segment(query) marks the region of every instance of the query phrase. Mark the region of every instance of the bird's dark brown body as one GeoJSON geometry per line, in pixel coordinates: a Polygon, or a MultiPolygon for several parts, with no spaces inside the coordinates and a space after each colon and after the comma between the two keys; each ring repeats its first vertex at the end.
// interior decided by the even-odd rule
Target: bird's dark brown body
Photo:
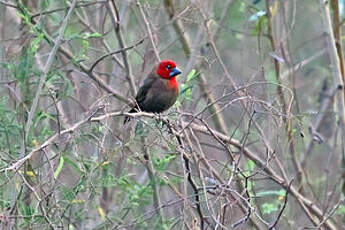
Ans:
{"type": "MultiPolygon", "coordinates": [[[[176,68],[176,64],[169,60],[164,60],[157,66],[151,72],[144,81],[144,84],[140,87],[136,97],[136,103],[138,104],[129,111],[131,113],[139,111],[151,112],[156,113],[160,113],[170,108],[176,101],[179,93],[178,84],[176,78],[181,72],[176,68]]],[[[127,117],[124,123],[125,123],[130,119],[127,117]]]]}
{"type": "Polygon", "coordinates": [[[140,88],[136,97],[136,101],[141,111],[159,113],[164,111],[171,107],[176,101],[179,91],[177,84],[171,85],[170,80],[156,76],[156,74],[151,73],[145,80],[143,86],[140,88]]]}

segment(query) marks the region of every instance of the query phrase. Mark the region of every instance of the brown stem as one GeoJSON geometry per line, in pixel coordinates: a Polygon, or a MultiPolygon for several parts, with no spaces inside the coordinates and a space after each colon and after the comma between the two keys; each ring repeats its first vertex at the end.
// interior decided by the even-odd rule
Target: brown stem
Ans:
{"type": "MultiPolygon", "coordinates": [[[[342,26],[340,21],[339,8],[339,1],[337,0],[331,0],[331,6],[333,10],[333,30],[335,42],[336,49],[337,51],[340,68],[341,76],[341,80],[344,85],[345,79],[345,73],[344,60],[342,44],[342,32],[341,30],[342,26]]],[[[343,124],[341,130],[342,135],[344,138],[345,112],[344,103],[341,105],[342,107],[343,108],[339,107],[344,111],[338,111],[343,113],[343,118],[342,120],[343,124]]],[[[345,157],[343,154],[342,165],[343,170],[345,167],[345,157]]],[[[342,96],[342,99],[343,103],[345,100],[345,91],[344,89],[342,96]]],[[[345,188],[345,180],[343,182],[343,186],[341,187],[345,188]]],[[[343,188],[343,193],[344,195],[345,191],[343,188]]],[[[345,175],[345,170],[343,174],[345,175]]]]}
{"type": "MultiPolygon", "coordinates": [[[[212,136],[216,136],[223,141],[239,149],[241,149],[243,154],[250,159],[259,167],[263,169],[269,175],[272,180],[284,188],[289,190],[289,185],[284,178],[281,177],[274,169],[261,159],[257,155],[247,148],[243,148],[242,144],[237,140],[232,139],[225,135],[214,130],[194,124],[190,126],[195,132],[199,132],[212,136]],[[211,135],[210,130],[213,134],[211,135]]],[[[312,200],[310,200],[301,194],[296,187],[290,185],[290,190],[291,194],[295,197],[299,204],[305,211],[310,220],[314,223],[320,222],[323,218],[324,214],[322,210],[317,206],[315,204],[312,200]],[[314,215],[308,215],[308,212],[310,212],[314,215]]],[[[328,229],[336,230],[337,228],[331,220],[327,220],[324,224],[328,229]]]]}
{"type": "MultiPolygon", "coordinates": [[[[273,58],[273,61],[275,72],[276,81],[280,84],[277,87],[277,92],[282,109],[283,113],[287,116],[283,116],[283,120],[285,123],[285,129],[287,133],[289,149],[291,156],[293,164],[297,172],[297,180],[299,184],[301,184],[303,172],[302,168],[300,164],[297,159],[298,159],[295,149],[295,145],[293,137],[293,127],[292,120],[290,116],[290,109],[287,105],[284,94],[281,84],[281,80],[280,65],[278,58],[273,58]]],[[[272,13],[270,7],[270,0],[266,0],[267,23],[267,36],[270,42],[272,50],[275,54],[278,51],[276,42],[274,37],[272,25],[273,18],[272,13]]]]}
{"type": "MultiPolygon", "coordinates": [[[[215,99],[213,95],[209,90],[207,80],[204,75],[200,73],[200,88],[204,97],[208,103],[213,105],[209,107],[210,114],[215,114],[212,118],[216,129],[226,134],[228,129],[225,121],[223,116],[219,112],[221,110],[218,104],[214,103],[215,99]]],[[[184,32],[182,24],[180,23],[178,19],[174,18],[175,12],[172,0],[164,0],[164,4],[166,11],[168,14],[170,19],[173,20],[173,26],[177,35],[178,35],[184,51],[186,57],[189,58],[191,53],[191,47],[188,36],[184,32]]],[[[200,72],[200,68],[201,64],[199,62],[196,72],[200,72]]]]}
{"type": "Polygon", "coordinates": [[[160,55],[154,40],[153,34],[149,21],[148,21],[144,11],[141,5],[139,0],[137,1],[137,5],[139,9],[140,13],[145,24],[146,29],[148,34],[149,40],[153,49],[156,59],[156,60],[160,61],[160,55]]]}
{"type": "Polygon", "coordinates": [[[120,47],[123,60],[126,71],[126,77],[130,87],[130,89],[132,96],[136,96],[136,89],[134,81],[132,74],[131,67],[128,61],[128,58],[127,53],[125,47],[126,47],[125,42],[123,38],[120,22],[120,20],[118,10],[114,0],[110,0],[112,1],[108,1],[107,6],[110,13],[113,25],[115,29],[115,33],[120,47]]]}
{"type": "MultiPolygon", "coordinates": [[[[273,33],[272,24],[272,14],[270,8],[270,0],[266,0],[267,23],[267,36],[270,42],[273,53],[277,51],[277,45],[276,45],[273,33]]],[[[281,82],[280,75],[280,66],[279,61],[275,58],[273,58],[273,60],[275,71],[275,75],[276,79],[279,84],[277,87],[277,93],[279,97],[280,102],[283,108],[283,113],[285,113],[285,115],[287,111],[286,104],[284,95],[281,85],[280,87],[281,82]]]]}
{"type": "Polygon", "coordinates": [[[160,224],[163,224],[165,220],[164,219],[164,214],[162,208],[159,208],[162,206],[161,197],[159,191],[159,184],[157,180],[156,179],[156,174],[152,158],[151,158],[149,150],[147,146],[146,139],[144,136],[141,136],[142,145],[141,145],[144,155],[145,165],[150,179],[150,183],[153,191],[153,195],[154,207],[157,208],[159,215],[159,220],[160,224]]]}

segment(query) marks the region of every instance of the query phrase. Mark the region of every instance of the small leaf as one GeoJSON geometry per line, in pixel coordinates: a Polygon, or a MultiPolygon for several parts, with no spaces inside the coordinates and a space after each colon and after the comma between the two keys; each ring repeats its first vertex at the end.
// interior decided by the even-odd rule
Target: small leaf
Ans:
{"type": "Polygon", "coordinates": [[[285,198],[285,193],[286,193],[284,189],[279,189],[281,190],[273,190],[261,191],[257,192],[256,196],[257,195],[259,197],[268,196],[277,195],[278,197],[280,196],[284,196],[285,198]]]}
{"type": "Polygon", "coordinates": [[[336,211],[336,214],[339,215],[344,215],[345,213],[345,205],[339,205],[336,211]]]}
{"type": "Polygon", "coordinates": [[[99,33],[85,33],[83,36],[84,39],[91,38],[101,37],[103,35],[99,33]]]}
{"type": "Polygon", "coordinates": [[[266,18],[267,17],[263,16],[259,18],[259,21],[258,21],[256,26],[252,34],[254,36],[256,36],[261,30],[265,24],[266,22],[266,18]]]}
{"type": "Polygon", "coordinates": [[[112,163],[111,161],[106,161],[100,164],[102,165],[99,166],[104,167],[112,163]]]}
{"type": "Polygon", "coordinates": [[[32,171],[26,171],[26,175],[30,176],[31,177],[35,177],[35,173],[32,171]]]}
{"type": "Polygon", "coordinates": [[[38,147],[39,143],[35,138],[32,142],[32,143],[36,149],[38,147]]]}
{"type": "Polygon", "coordinates": [[[264,11],[258,11],[258,12],[252,15],[249,19],[249,21],[256,21],[260,19],[262,17],[266,15],[266,12],[264,11]]]}
{"type": "Polygon", "coordinates": [[[280,195],[278,198],[278,200],[282,200],[285,199],[285,196],[280,195]]]}
{"type": "Polygon", "coordinates": [[[191,85],[187,86],[183,85],[181,90],[180,95],[182,95],[188,91],[188,90],[193,88],[193,86],[191,85]]]}
{"type": "Polygon", "coordinates": [[[65,162],[72,166],[72,167],[77,173],[82,174],[83,172],[75,162],[69,158],[65,156],[64,159],[65,162]]]}
{"type": "Polygon", "coordinates": [[[103,208],[102,207],[98,207],[97,209],[99,214],[101,217],[102,221],[105,221],[106,219],[106,214],[103,208]]]}
{"type": "Polygon", "coordinates": [[[43,40],[44,36],[44,35],[45,34],[41,33],[32,41],[31,46],[31,50],[33,53],[37,52],[38,48],[39,50],[39,45],[42,40],[43,40]]]}
{"type": "Polygon", "coordinates": [[[248,159],[247,166],[248,170],[254,170],[255,163],[253,162],[255,161],[249,160],[248,159]]]}
{"type": "Polygon", "coordinates": [[[262,205],[263,213],[266,214],[270,214],[270,213],[278,211],[278,205],[271,203],[265,203],[262,205]]]}
{"type": "Polygon", "coordinates": [[[60,158],[59,164],[57,168],[54,173],[54,177],[56,180],[59,175],[61,171],[64,164],[64,158],[62,155],[60,158]]]}
{"type": "Polygon", "coordinates": [[[78,199],[73,199],[71,203],[74,204],[80,204],[86,202],[84,200],[78,199]]]}
{"type": "Polygon", "coordinates": [[[187,76],[187,82],[188,82],[192,80],[194,75],[195,75],[196,71],[195,69],[192,69],[187,76]]]}
{"type": "Polygon", "coordinates": [[[88,46],[90,46],[88,41],[86,40],[82,40],[83,49],[87,50],[86,49],[90,47],[88,46]]]}
{"type": "Polygon", "coordinates": [[[196,70],[193,69],[191,72],[193,72],[193,75],[188,79],[187,77],[187,83],[189,83],[193,80],[200,76],[200,72],[197,72],[196,74],[196,70]]]}

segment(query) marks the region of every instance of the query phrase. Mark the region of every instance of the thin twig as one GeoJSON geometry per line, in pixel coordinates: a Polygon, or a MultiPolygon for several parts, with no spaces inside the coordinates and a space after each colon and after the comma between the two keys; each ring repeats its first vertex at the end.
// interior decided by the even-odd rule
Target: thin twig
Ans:
{"type": "MultiPolygon", "coordinates": [[[[200,196],[198,192],[198,188],[196,184],[193,179],[191,169],[189,157],[183,152],[181,151],[182,156],[184,161],[188,181],[192,188],[195,196],[195,201],[197,209],[197,212],[199,216],[200,220],[200,229],[202,230],[204,229],[205,221],[202,212],[201,205],[201,201],[200,196]]],[[[174,129],[173,128],[169,123],[170,122],[164,121],[171,133],[174,134],[175,137],[179,145],[179,147],[183,147],[183,143],[180,135],[178,135],[177,131],[174,129]]]]}
{"type": "Polygon", "coordinates": [[[120,49],[103,55],[96,60],[92,65],[88,71],[90,72],[94,71],[93,70],[99,62],[100,62],[104,59],[112,55],[123,52],[124,51],[126,51],[132,49],[137,46],[141,44],[142,44],[145,39],[146,38],[143,38],[141,39],[134,44],[130,46],[123,48],[120,49]]]}
{"type": "Polygon", "coordinates": [[[309,133],[313,136],[307,145],[305,153],[302,155],[301,160],[300,159],[302,169],[304,169],[306,165],[308,157],[312,151],[313,147],[315,143],[315,139],[314,136],[317,135],[320,128],[323,122],[326,118],[328,114],[326,112],[336,96],[337,92],[338,92],[344,88],[340,85],[336,86],[334,86],[331,90],[328,96],[327,96],[322,104],[320,111],[315,121],[312,122],[310,128],[311,132],[309,133]]]}
{"type": "MultiPolygon", "coordinates": [[[[285,180],[270,166],[265,164],[260,157],[247,148],[244,148],[242,152],[245,156],[252,160],[257,166],[262,167],[265,172],[270,175],[271,179],[279,185],[285,188],[288,186],[284,182],[285,180]]],[[[311,212],[320,219],[323,217],[323,213],[321,209],[312,201],[298,192],[298,189],[291,185],[290,190],[291,194],[296,198],[298,202],[302,207],[306,207],[308,212],[311,212]]],[[[193,124],[190,126],[194,131],[203,133],[211,136],[215,135],[224,142],[229,144],[239,149],[243,147],[241,143],[237,140],[228,138],[230,137],[210,128],[203,127],[196,124],[193,124]],[[211,129],[212,135],[210,132],[211,129]]],[[[336,228],[334,224],[331,220],[327,220],[324,224],[330,229],[335,230],[336,228]]],[[[185,124],[185,122],[182,122],[183,127],[185,124]]]]}
{"type": "Polygon", "coordinates": [[[51,144],[60,136],[65,134],[74,132],[77,129],[82,125],[89,121],[97,112],[97,111],[102,108],[99,108],[93,112],[88,116],[80,121],[76,123],[69,128],[64,130],[59,133],[57,133],[47,139],[42,144],[35,148],[28,154],[24,157],[16,161],[15,163],[8,167],[4,169],[0,170],[0,172],[12,171],[16,171],[28,160],[33,157],[34,154],[39,151],[51,144]]]}
{"type": "MultiPolygon", "coordinates": [[[[201,73],[199,77],[201,83],[200,86],[203,96],[205,96],[207,102],[210,102],[211,106],[207,108],[211,114],[216,114],[212,118],[214,123],[217,128],[217,130],[226,133],[228,129],[224,118],[221,113],[217,112],[221,110],[218,104],[214,103],[214,97],[210,90],[209,90],[206,78],[199,70],[201,63],[199,63],[196,71],[201,73]]],[[[192,51],[190,43],[190,39],[184,31],[183,26],[175,15],[174,5],[172,0],[164,0],[165,9],[169,16],[170,20],[172,20],[174,29],[178,36],[183,49],[184,53],[186,57],[192,59],[193,57],[191,54],[192,51]]],[[[203,25],[202,24],[199,30],[201,32],[197,34],[196,40],[200,39],[201,34],[203,25]]]]}
{"type": "MultiPolygon", "coordinates": [[[[69,9],[71,7],[60,7],[55,9],[44,11],[34,14],[31,15],[31,20],[35,18],[36,17],[40,16],[57,12],[61,11],[65,11],[69,9]]],[[[102,4],[108,1],[106,0],[97,0],[99,1],[88,2],[90,3],[77,4],[75,8],[86,7],[91,5],[102,4]]]]}
{"type": "MultiPolygon", "coordinates": [[[[25,126],[25,139],[24,143],[25,143],[28,137],[32,122],[33,122],[34,115],[36,111],[41,93],[42,90],[51,67],[57,51],[62,41],[65,30],[67,26],[67,23],[76,5],[77,1],[78,0],[74,0],[66,16],[63,21],[60,29],[59,34],[55,42],[55,44],[49,55],[48,59],[44,67],[43,72],[43,76],[41,76],[38,87],[36,90],[36,92],[30,111],[28,115],[27,122],[25,126]]],[[[23,157],[25,151],[25,147],[23,145],[22,147],[22,155],[23,157]]]]}
{"type": "Polygon", "coordinates": [[[285,208],[286,208],[287,203],[288,199],[288,194],[293,181],[293,179],[292,179],[289,184],[289,185],[286,190],[283,206],[280,211],[274,223],[270,226],[269,230],[275,229],[275,226],[278,224],[279,220],[281,217],[285,208]]]}
{"type": "MultiPolygon", "coordinates": [[[[126,103],[127,104],[131,106],[132,102],[128,97],[124,96],[105,82],[97,75],[94,73],[89,72],[89,68],[84,64],[80,62],[75,62],[74,60],[74,56],[70,51],[65,48],[59,45],[58,50],[76,66],[80,69],[85,73],[103,89],[119,100],[126,103]]],[[[54,41],[52,37],[43,29],[42,30],[43,35],[44,33],[44,37],[50,44],[54,44],[54,41]]],[[[36,24],[35,20],[32,24],[36,24]]]]}
{"type": "Polygon", "coordinates": [[[133,97],[136,95],[136,89],[134,81],[132,74],[130,63],[129,64],[127,53],[125,47],[125,42],[123,38],[122,31],[120,23],[120,19],[118,10],[114,0],[111,0],[107,2],[107,7],[110,13],[111,19],[115,30],[115,34],[117,38],[121,51],[123,61],[126,71],[126,77],[129,84],[130,91],[133,97]]]}
{"type": "Polygon", "coordinates": [[[136,3],[139,9],[141,15],[145,24],[147,32],[148,32],[149,40],[151,44],[155,55],[157,60],[160,61],[161,61],[159,53],[153,38],[153,33],[151,29],[150,25],[147,19],[144,11],[141,5],[139,0],[137,0],[137,2],[136,3]]]}
{"type": "Polygon", "coordinates": [[[8,7],[12,7],[13,8],[18,9],[20,8],[16,5],[8,3],[2,0],[0,0],[0,4],[2,4],[8,7]]]}

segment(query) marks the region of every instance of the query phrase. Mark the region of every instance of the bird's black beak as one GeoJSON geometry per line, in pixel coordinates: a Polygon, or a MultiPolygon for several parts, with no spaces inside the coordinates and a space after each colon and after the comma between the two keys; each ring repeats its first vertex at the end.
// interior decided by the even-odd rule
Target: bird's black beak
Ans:
{"type": "Polygon", "coordinates": [[[181,71],[175,67],[175,68],[172,69],[169,75],[171,77],[177,76],[177,75],[181,74],[181,71]]]}

